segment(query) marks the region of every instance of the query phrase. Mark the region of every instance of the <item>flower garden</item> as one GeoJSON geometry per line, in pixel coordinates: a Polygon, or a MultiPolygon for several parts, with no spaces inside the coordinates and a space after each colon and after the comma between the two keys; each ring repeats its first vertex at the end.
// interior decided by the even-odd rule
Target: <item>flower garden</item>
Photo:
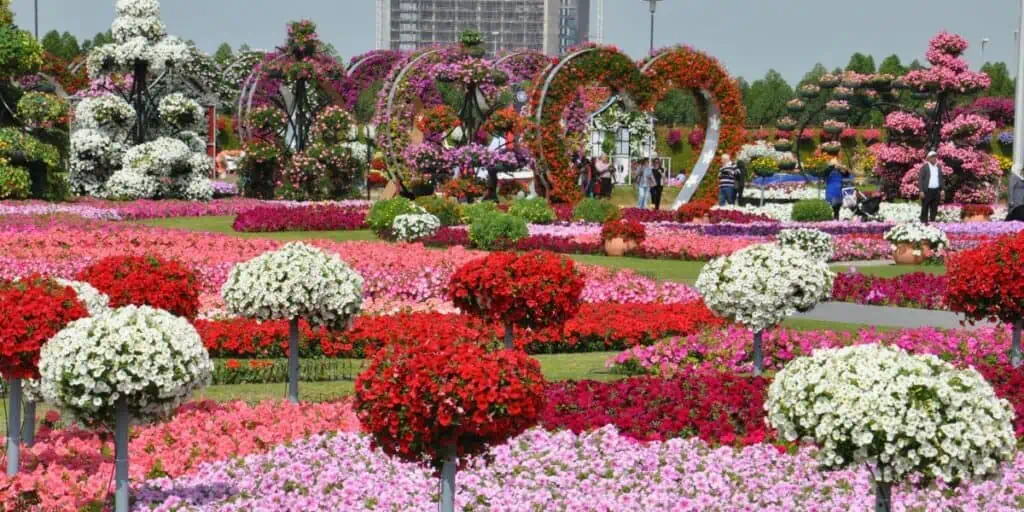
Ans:
{"type": "Polygon", "coordinates": [[[661,50],[638,64],[614,47],[584,45],[558,61],[530,50],[487,57],[480,34],[466,32],[457,44],[410,53],[377,50],[342,63],[328,53],[311,21],[290,23],[286,41],[273,52],[246,54],[223,70],[193,46],[167,34],[156,0],[116,0],[111,44],[91,50],[77,92],[56,88],[33,38],[0,15],[0,46],[20,53],[0,70],[24,99],[0,144],[0,360],[5,412],[0,504],[10,512],[461,510],[978,510],[1024,510],[1024,376],[1020,343],[1024,309],[1024,223],[1002,221],[1007,206],[993,203],[996,160],[982,149],[996,121],[951,110],[953,96],[987,88],[987,77],[962,67],[963,39],[944,33],[933,39],[926,55],[932,67],[902,76],[829,74],[801,88],[777,127],[794,135],[747,138],[738,87],[716,58],[687,46],[661,50]],[[845,207],[837,221],[816,185],[767,186],[744,205],[716,207],[716,162],[705,161],[682,206],[657,211],[587,195],[578,185],[579,149],[598,106],[620,99],[593,124],[599,131],[644,119],[671,87],[695,89],[707,121],[687,142],[708,152],[731,151],[762,177],[801,167],[810,176],[822,155],[850,151],[849,112],[886,106],[906,95],[928,96],[937,103],[886,113],[884,134],[864,132],[886,200],[870,220],[845,207]],[[920,150],[933,135],[952,187],[935,223],[921,225],[913,196],[920,150]],[[232,108],[231,133],[242,141],[235,171],[205,152],[206,113],[195,97],[211,90],[232,108]],[[801,155],[803,115],[816,99],[834,140],[801,155]],[[874,321],[808,320],[825,303],[841,312],[869,308],[874,321]],[[891,318],[927,314],[962,321],[957,329],[887,323],[891,318]],[[508,104],[512,83],[528,92],[525,105],[508,104]],[[532,170],[531,184],[507,176],[532,170]]]}

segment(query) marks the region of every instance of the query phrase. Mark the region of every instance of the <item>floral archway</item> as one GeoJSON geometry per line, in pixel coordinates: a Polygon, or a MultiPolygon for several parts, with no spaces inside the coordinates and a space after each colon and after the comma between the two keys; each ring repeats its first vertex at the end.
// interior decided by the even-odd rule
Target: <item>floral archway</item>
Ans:
{"type": "Polygon", "coordinates": [[[529,138],[530,149],[537,161],[536,171],[536,188],[538,193],[558,202],[575,202],[582,198],[582,192],[577,184],[577,171],[572,164],[569,153],[579,150],[568,136],[574,130],[562,120],[566,112],[580,96],[582,87],[595,84],[607,87],[616,95],[623,99],[628,108],[638,107],[649,110],[653,91],[650,79],[640,71],[630,58],[615,47],[608,46],[586,45],[570,53],[546,71],[531,93],[531,116],[535,126],[529,138]]]}
{"type": "Polygon", "coordinates": [[[716,58],[687,46],[679,46],[658,51],[641,63],[642,71],[651,81],[654,91],[654,96],[649,104],[652,108],[672,89],[688,89],[693,91],[704,122],[705,137],[701,153],[673,205],[674,210],[695,196],[699,197],[714,196],[717,192],[717,163],[714,158],[716,151],[731,154],[739,150],[744,141],[745,112],[739,87],[737,83],[716,58]]]}

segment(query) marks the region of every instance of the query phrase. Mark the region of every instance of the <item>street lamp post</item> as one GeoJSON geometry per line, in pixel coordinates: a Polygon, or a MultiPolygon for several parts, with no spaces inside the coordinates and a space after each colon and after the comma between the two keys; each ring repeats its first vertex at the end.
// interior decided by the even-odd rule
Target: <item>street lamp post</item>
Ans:
{"type": "Polygon", "coordinates": [[[985,62],[985,50],[988,44],[990,44],[991,40],[990,39],[986,37],[981,40],[981,56],[982,64],[986,63],[985,62]]]}
{"type": "Polygon", "coordinates": [[[34,29],[35,37],[38,42],[39,39],[39,23],[38,4],[38,0],[34,0],[34,29]]]}
{"type": "Polygon", "coordinates": [[[650,53],[654,53],[654,33],[655,15],[658,2],[663,0],[641,0],[649,3],[650,19],[650,53]]]}

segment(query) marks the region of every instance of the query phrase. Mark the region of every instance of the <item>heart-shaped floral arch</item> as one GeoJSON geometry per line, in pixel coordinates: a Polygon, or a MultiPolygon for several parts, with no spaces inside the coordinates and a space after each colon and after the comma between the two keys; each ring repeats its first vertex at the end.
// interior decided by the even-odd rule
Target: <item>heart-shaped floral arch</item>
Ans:
{"type": "Polygon", "coordinates": [[[732,154],[743,144],[745,114],[738,85],[716,58],[694,49],[682,46],[661,50],[641,62],[639,66],[616,48],[591,45],[574,51],[547,69],[531,95],[532,118],[536,125],[529,144],[538,163],[536,171],[538,190],[554,201],[575,202],[583,196],[577,184],[577,170],[571,165],[562,117],[566,109],[575,98],[579,87],[592,84],[608,87],[630,106],[650,112],[671,88],[693,90],[706,119],[705,139],[699,158],[672,208],[677,208],[699,192],[698,196],[715,195],[717,187],[715,154],[718,150],[732,154]]]}

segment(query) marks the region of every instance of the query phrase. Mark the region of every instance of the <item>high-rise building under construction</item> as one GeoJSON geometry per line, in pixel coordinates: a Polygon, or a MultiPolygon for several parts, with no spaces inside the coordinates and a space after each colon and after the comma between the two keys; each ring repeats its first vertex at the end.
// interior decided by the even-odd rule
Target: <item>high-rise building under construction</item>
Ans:
{"type": "Polygon", "coordinates": [[[463,31],[469,29],[478,30],[483,36],[491,55],[503,49],[535,49],[552,55],[562,53],[569,47],[590,40],[590,0],[377,0],[377,47],[408,51],[432,45],[456,42],[463,31]]]}

